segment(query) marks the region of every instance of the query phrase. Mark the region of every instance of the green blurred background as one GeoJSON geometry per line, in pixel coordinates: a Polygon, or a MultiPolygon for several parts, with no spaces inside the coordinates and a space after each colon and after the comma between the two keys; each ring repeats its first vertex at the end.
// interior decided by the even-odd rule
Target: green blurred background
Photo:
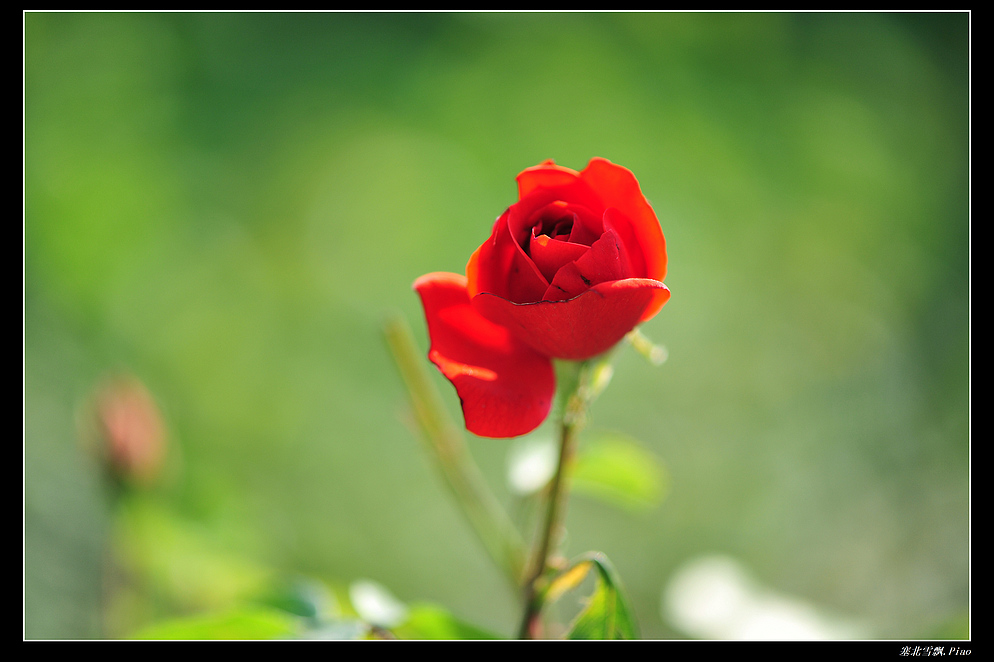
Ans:
{"type": "MultiPolygon", "coordinates": [[[[393,310],[406,316],[426,350],[423,317],[410,283],[426,271],[461,271],[499,213],[516,199],[515,174],[549,157],[576,170],[598,155],[632,169],[657,212],[669,245],[671,301],[643,331],[670,351],[667,364],[653,368],[627,346],[618,353],[615,380],[593,408],[591,430],[617,430],[638,439],[667,467],[670,494],[656,509],[629,511],[577,495],[570,504],[568,551],[605,551],[629,589],[645,637],[703,636],[669,619],[663,594],[683,563],[713,553],[733,559],[764,590],[851,624],[866,638],[966,637],[970,592],[969,293],[969,14],[442,14],[29,14],[24,15],[24,635],[30,639],[123,636],[164,617],[222,609],[286,578],[305,577],[339,588],[364,577],[382,584],[401,600],[442,603],[460,618],[506,636],[514,633],[521,607],[444,490],[407,420],[405,393],[381,338],[382,320],[393,310]],[[157,401],[169,432],[169,463],[162,480],[140,498],[114,502],[94,456],[80,441],[88,403],[108,373],[140,378],[157,401]]],[[[489,482],[514,513],[521,508],[504,483],[509,441],[468,439],[489,482]]],[[[453,414],[459,404],[448,382],[434,374],[453,414]]]]}

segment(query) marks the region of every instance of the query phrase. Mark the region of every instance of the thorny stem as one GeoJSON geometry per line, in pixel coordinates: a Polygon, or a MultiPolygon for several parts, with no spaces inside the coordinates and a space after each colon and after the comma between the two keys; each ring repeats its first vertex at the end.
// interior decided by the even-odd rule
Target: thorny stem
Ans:
{"type": "Polygon", "coordinates": [[[511,580],[525,587],[525,611],[519,635],[523,640],[542,637],[541,617],[550,570],[554,570],[554,559],[563,529],[568,493],[569,472],[579,433],[585,424],[588,407],[607,386],[613,374],[609,353],[593,361],[562,364],[564,374],[560,375],[561,392],[565,397],[561,410],[560,431],[560,451],[557,469],[550,485],[546,515],[530,567],[525,569],[526,552],[520,535],[486,484],[469,453],[460,429],[449,417],[439,394],[430,381],[406,321],[399,315],[389,318],[384,327],[385,338],[407,388],[418,424],[429,449],[448,486],[489,553],[511,580]]]}
{"type": "Polygon", "coordinates": [[[613,372],[610,364],[606,359],[596,363],[583,362],[577,365],[577,372],[572,383],[563,391],[567,394],[562,411],[560,425],[560,450],[557,468],[550,484],[546,515],[530,571],[525,584],[525,611],[519,632],[519,639],[537,639],[542,637],[541,616],[548,570],[553,563],[553,556],[561,536],[569,490],[569,471],[575,452],[578,435],[586,421],[586,412],[589,405],[607,385],[613,372]]]}

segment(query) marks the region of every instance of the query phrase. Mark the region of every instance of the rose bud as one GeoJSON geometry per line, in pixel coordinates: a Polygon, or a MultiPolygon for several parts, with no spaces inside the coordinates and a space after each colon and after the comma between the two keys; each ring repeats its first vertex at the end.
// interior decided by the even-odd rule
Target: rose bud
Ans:
{"type": "Polygon", "coordinates": [[[103,454],[109,469],[115,477],[137,484],[150,484],[157,478],[164,465],[166,448],[166,431],[159,409],[152,396],[140,381],[132,377],[122,376],[109,381],[100,391],[96,399],[96,413],[100,436],[104,445],[103,454]]]}

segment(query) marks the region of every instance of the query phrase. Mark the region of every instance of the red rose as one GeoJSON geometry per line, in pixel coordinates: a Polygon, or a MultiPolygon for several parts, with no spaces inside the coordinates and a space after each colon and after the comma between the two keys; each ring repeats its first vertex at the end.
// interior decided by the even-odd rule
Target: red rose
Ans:
{"type": "Polygon", "coordinates": [[[657,219],[631,171],[596,157],[580,173],[547,161],[518,174],[519,201],[497,218],[490,238],[470,257],[465,277],[449,273],[429,273],[414,282],[425,309],[431,343],[429,357],[455,386],[461,400],[467,429],[483,437],[513,437],[532,431],[547,417],[556,388],[551,359],[584,360],[609,350],[635,326],[653,317],[671,296],[663,282],[667,264],[664,238],[657,219]]]}

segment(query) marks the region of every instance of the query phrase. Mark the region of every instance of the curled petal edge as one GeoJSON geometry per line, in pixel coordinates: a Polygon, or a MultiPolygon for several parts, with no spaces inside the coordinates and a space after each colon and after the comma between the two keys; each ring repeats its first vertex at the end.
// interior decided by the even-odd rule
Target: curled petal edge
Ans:
{"type": "Polygon", "coordinates": [[[551,360],[513,336],[509,330],[482,317],[471,305],[465,277],[458,274],[438,272],[420,277],[413,286],[421,298],[425,312],[431,344],[429,358],[455,387],[460,400],[467,429],[476,435],[497,438],[515,437],[532,431],[546,419],[551,408],[555,392],[555,375],[551,360]]]}
{"type": "Polygon", "coordinates": [[[518,304],[486,292],[478,294],[472,298],[472,307],[484,318],[511,331],[517,338],[545,356],[570,360],[584,360],[600,354],[611,348],[639,323],[646,321],[656,314],[669,299],[670,291],[663,282],[642,278],[631,278],[597,284],[585,292],[571,299],[560,301],[541,301],[533,303],[518,304]]]}
{"type": "Polygon", "coordinates": [[[630,226],[623,230],[619,228],[631,250],[641,250],[646,270],[644,276],[661,281],[666,277],[667,261],[665,240],[656,214],[643,193],[636,177],[630,170],[599,157],[594,157],[579,175],[582,180],[594,190],[602,192],[602,200],[607,212],[614,208],[620,213],[616,220],[630,226]]]}

